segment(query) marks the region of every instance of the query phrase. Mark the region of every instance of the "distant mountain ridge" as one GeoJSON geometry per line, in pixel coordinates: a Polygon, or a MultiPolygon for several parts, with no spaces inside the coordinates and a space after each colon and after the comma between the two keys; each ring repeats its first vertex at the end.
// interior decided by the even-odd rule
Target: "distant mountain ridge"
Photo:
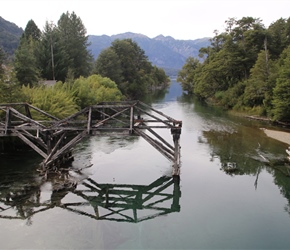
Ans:
{"type": "Polygon", "coordinates": [[[90,35],[88,40],[91,44],[87,47],[92,53],[95,59],[97,58],[101,51],[111,46],[111,43],[116,39],[125,39],[129,38],[136,42],[145,52],[150,62],[158,67],[164,68],[167,74],[172,75],[176,74],[176,72],[182,68],[186,61],[189,56],[197,58],[200,48],[209,46],[210,44],[209,38],[204,38],[193,40],[177,40],[170,36],[166,36],[160,35],[152,39],[144,35],[136,33],[129,32],[110,36],[104,35],[100,36],[90,35]]]}
{"type": "Polygon", "coordinates": [[[8,56],[12,56],[13,55],[15,50],[18,46],[19,42],[19,40],[23,32],[22,28],[20,28],[15,24],[11,22],[7,21],[0,16],[0,46],[8,56]]]}

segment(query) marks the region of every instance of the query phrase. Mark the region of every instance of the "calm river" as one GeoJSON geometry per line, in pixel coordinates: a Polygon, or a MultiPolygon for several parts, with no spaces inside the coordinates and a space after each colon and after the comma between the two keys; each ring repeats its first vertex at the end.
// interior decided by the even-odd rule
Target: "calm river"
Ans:
{"type": "MultiPolygon", "coordinates": [[[[171,176],[171,163],[145,140],[137,137],[92,137],[78,145],[74,151],[75,160],[72,165],[73,169],[67,174],[51,176],[42,179],[36,170],[39,158],[32,152],[25,156],[18,154],[12,156],[0,155],[0,249],[7,249],[242,249],[290,249],[290,181],[285,163],[287,145],[267,137],[260,128],[270,125],[230,116],[217,109],[211,108],[194,101],[190,101],[183,95],[179,84],[173,81],[167,93],[153,100],[152,107],[176,119],[183,121],[181,140],[181,172],[180,183],[173,183],[171,176]],[[65,185],[66,189],[58,190],[65,185]]],[[[170,131],[159,131],[162,136],[171,139],[170,131]]]]}

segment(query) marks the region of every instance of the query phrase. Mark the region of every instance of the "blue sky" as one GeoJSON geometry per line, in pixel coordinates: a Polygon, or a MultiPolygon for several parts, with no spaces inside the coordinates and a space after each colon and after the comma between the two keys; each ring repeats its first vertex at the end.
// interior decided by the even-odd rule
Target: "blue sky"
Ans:
{"type": "Polygon", "coordinates": [[[57,23],[62,13],[74,11],[81,19],[87,30],[88,35],[112,35],[127,32],[139,33],[152,38],[161,34],[183,40],[214,36],[213,30],[217,30],[221,32],[224,30],[224,22],[229,18],[234,17],[239,19],[245,16],[249,16],[262,19],[262,23],[267,27],[273,22],[280,18],[286,18],[290,17],[290,0],[181,0],[0,0],[1,5],[0,16],[9,21],[24,29],[28,21],[32,19],[42,31],[46,21],[57,23]]]}

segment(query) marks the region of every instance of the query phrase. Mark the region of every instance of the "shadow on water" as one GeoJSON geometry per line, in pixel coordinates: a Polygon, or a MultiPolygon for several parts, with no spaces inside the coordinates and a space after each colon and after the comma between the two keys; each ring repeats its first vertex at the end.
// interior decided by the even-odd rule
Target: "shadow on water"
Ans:
{"type": "Polygon", "coordinates": [[[34,170],[28,171],[25,179],[21,178],[17,173],[10,172],[1,178],[0,193],[0,219],[19,219],[26,220],[26,225],[31,225],[33,216],[51,209],[59,208],[97,220],[105,220],[136,223],[171,213],[180,211],[179,199],[181,195],[179,178],[174,178],[166,176],[162,176],[148,185],[107,184],[98,183],[79,170],[72,168],[67,168],[57,172],[48,174],[42,177],[34,170]],[[70,194],[76,197],[72,200],[66,201],[65,198],[70,194]],[[87,208],[93,208],[93,213],[89,213],[87,208]]]}

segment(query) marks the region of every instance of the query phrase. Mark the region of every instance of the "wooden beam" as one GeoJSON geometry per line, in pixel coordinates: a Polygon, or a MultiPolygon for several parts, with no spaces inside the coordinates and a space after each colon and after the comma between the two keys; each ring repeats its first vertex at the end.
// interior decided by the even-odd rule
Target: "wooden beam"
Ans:
{"type": "Polygon", "coordinates": [[[92,123],[91,117],[92,119],[91,115],[92,117],[92,109],[93,108],[89,107],[88,117],[87,128],[87,133],[90,134],[90,131],[92,123]]]}
{"type": "Polygon", "coordinates": [[[168,152],[168,149],[164,147],[161,143],[155,140],[154,140],[150,137],[140,130],[138,129],[134,129],[135,132],[140,135],[148,142],[154,147],[162,154],[168,159],[173,162],[174,162],[174,152],[168,152]]]}
{"type": "Polygon", "coordinates": [[[139,101],[138,103],[145,107],[146,107],[157,113],[162,116],[166,118],[172,122],[177,123],[181,122],[179,121],[174,119],[160,111],[157,110],[149,106],[144,103],[139,101]]]}
{"type": "Polygon", "coordinates": [[[44,161],[42,162],[45,164],[49,161],[55,152],[57,151],[58,147],[63,140],[64,136],[65,138],[66,133],[63,133],[57,142],[51,150],[51,151],[44,161]]]}
{"type": "Polygon", "coordinates": [[[24,105],[25,108],[26,116],[32,119],[32,117],[29,107],[29,105],[27,104],[24,105]]]}
{"type": "Polygon", "coordinates": [[[47,165],[51,163],[49,162],[51,162],[58,158],[57,157],[61,155],[65,152],[69,150],[74,146],[82,139],[86,136],[87,132],[85,129],[83,132],[79,134],[69,142],[65,145],[52,156],[50,161],[46,163],[47,165]]]}
{"type": "Polygon", "coordinates": [[[39,148],[28,139],[22,134],[18,131],[17,130],[13,130],[13,134],[14,133],[23,141],[32,148],[44,158],[48,157],[47,156],[47,154],[45,153],[39,148]]]}
{"type": "Polygon", "coordinates": [[[82,114],[86,114],[84,113],[88,112],[89,107],[87,107],[74,114],[68,117],[61,120],[59,120],[52,125],[51,128],[53,128],[59,126],[61,125],[59,124],[65,123],[70,120],[77,117],[78,116],[82,114]]]}
{"type": "Polygon", "coordinates": [[[113,115],[109,116],[109,117],[102,120],[95,125],[91,127],[95,127],[93,128],[103,125],[103,123],[115,117],[128,110],[130,108],[127,108],[123,110],[118,112],[113,115]]]}
{"type": "Polygon", "coordinates": [[[4,133],[7,134],[8,134],[9,129],[11,125],[11,115],[10,108],[6,108],[6,113],[5,128],[4,133]]]}
{"type": "MultiPolygon", "coordinates": [[[[30,133],[26,130],[22,129],[23,130],[18,130],[17,128],[17,131],[19,131],[23,134],[24,134],[36,142],[45,149],[47,150],[47,146],[44,142],[42,138],[38,137],[35,136],[30,133]]],[[[16,130],[15,127],[14,130],[16,130]]]]}
{"type": "Polygon", "coordinates": [[[139,107],[137,107],[135,108],[139,110],[143,112],[141,113],[148,114],[146,115],[150,116],[155,119],[162,123],[167,125],[169,129],[170,128],[174,126],[172,125],[168,122],[166,122],[158,117],[151,114],[147,112],[141,108],[139,107]]]}
{"type": "Polygon", "coordinates": [[[11,110],[13,115],[23,120],[23,121],[30,122],[30,123],[35,124],[43,128],[45,127],[45,126],[37,121],[34,120],[22,114],[13,108],[11,106],[10,109],[11,110]]]}
{"type": "Polygon", "coordinates": [[[56,121],[60,120],[60,119],[54,116],[53,116],[50,114],[40,109],[29,104],[25,104],[25,108],[27,106],[37,111],[42,114],[43,114],[48,117],[51,118],[56,121]]]}
{"type": "Polygon", "coordinates": [[[174,150],[174,147],[165,140],[158,134],[153,130],[151,128],[147,128],[147,130],[153,134],[155,136],[161,141],[168,147],[172,150],[174,150]]]}

